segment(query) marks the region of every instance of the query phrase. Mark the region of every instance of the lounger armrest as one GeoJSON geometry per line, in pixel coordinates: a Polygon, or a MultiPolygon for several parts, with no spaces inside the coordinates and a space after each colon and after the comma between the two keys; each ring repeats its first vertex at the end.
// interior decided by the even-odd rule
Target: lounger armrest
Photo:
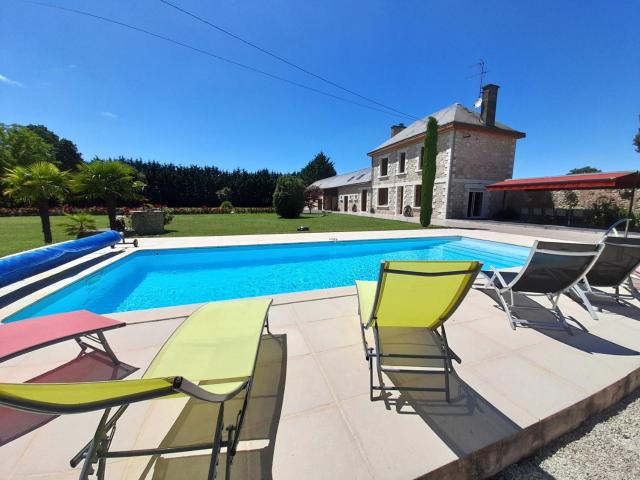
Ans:
{"type": "Polygon", "coordinates": [[[234,390],[225,394],[215,394],[196,384],[182,377],[176,377],[174,380],[174,389],[184,394],[196,399],[212,403],[221,403],[231,399],[247,388],[251,380],[252,379],[248,379],[243,382],[234,390]]]}
{"type": "Polygon", "coordinates": [[[503,290],[509,286],[501,274],[501,272],[497,269],[494,266],[490,265],[490,270],[492,274],[490,277],[487,274],[488,280],[485,288],[493,287],[499,290],[503,290]],[[500,285],[496,285],[496,279],[499,279],[500,285]]]}

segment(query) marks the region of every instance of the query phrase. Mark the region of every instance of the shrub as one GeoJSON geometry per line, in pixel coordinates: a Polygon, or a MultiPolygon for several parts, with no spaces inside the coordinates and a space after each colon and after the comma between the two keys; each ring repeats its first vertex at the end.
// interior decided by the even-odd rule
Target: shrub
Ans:
{"type": "Polygon", "coordinates": [[[95,220],[91,215],[84,213],[80,213],[78,214],[67,214],[65,215],[70,222],[71,223],[62,224],[64,230],[68,235],[79,236],[85,233],[96,229],[96,224],[95,220]]]}
{"type": "Polygon", "coordinates": [[[165,208],[161,208],[161,209],[163,213],[163,221],[165,226],[171,223],[172,222],[174,217],[172,209],[164,207],[165,208]]]}
{"type": "Polygon", "coordinates": [[[232,204],[229,200],[226,200],[222,202],[219,208],[224,209],[231,210],[233,209],[233,205],[232,204]]]}
{"type": "Polygon", "coordinates": [[[304,199],[305,186],[303,181],[299,177],[293,176],[285,176],[278,179],[273,196],[273,205],[277,214],[283,218],[295,218],[299,217],[303,210],[305,204],[304,199]]]}

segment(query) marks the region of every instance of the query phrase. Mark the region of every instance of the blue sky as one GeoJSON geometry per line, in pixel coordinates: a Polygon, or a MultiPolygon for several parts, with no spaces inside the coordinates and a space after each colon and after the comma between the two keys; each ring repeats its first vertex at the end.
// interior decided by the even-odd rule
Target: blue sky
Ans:
{"type": "MultiPolygon", "coordinates": [[[[487,61],[487,81],[500,85],[497,120],[528,134],[518,143],[514,176],[530,176],[565,173],[572,168],[589,164],[608,171],[639,168],[640,158],[630,143],[640,124],[640,10],[637,0],[543,2],[388,0],[339,1],[227,0],[212,2],[173,0],[176,4],[331,80],[400,110],[421,117],[457,101],[471,107],[479,89],[473,66],[481,57],[487,61]]],[[[332,157],[340,173],[368,165],[367,152],[388,138],[390,124],[411,120],[365,109],[291,86],[132,31],[85,17],[9,0],[0,1],[0,123],[41,123],[75,142],[86,158],[121,155],[165,162],[288,171],[299,169],[321,149],[332,157]]],[[[54,0],[61,6],[82,9],[150,30],[337,95],[347,94],[278,62],[154,0],[114,0],[92,1],[54,0]]]]}

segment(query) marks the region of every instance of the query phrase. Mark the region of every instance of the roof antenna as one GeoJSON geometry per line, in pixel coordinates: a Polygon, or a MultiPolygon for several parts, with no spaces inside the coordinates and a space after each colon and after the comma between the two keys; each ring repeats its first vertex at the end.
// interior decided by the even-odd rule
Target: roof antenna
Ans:
{"type": "Polygon", "coordinates": [[[484,83],[484,79],[488,71],[484,68],[486,67],[486,63],[484,59],[480,59],[479,62],[471,66],[470,68],[478,68],[479,72],[467,78],[479,77],[479,92],[478,97],[474,103],[474,107],[477,109],[480,108],[482,101],[482,87],[484,83]]]}

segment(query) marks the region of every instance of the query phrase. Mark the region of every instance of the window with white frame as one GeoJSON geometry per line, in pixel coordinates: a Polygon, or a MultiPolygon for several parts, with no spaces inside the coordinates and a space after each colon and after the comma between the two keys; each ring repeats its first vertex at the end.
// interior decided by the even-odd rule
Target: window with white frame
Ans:
{"type": "Polygon", "coordinates": [[[398,165],[398,173],[405,173],[406,171],[406,152],[399,152],[398,165]]]}
{"type": "Polygon", "coordinates": [[[424,146],[421,146],[419,156],[417,162],[417,170],[420,171],[421,171],[423,166],[424,150],[424,146]]]}

